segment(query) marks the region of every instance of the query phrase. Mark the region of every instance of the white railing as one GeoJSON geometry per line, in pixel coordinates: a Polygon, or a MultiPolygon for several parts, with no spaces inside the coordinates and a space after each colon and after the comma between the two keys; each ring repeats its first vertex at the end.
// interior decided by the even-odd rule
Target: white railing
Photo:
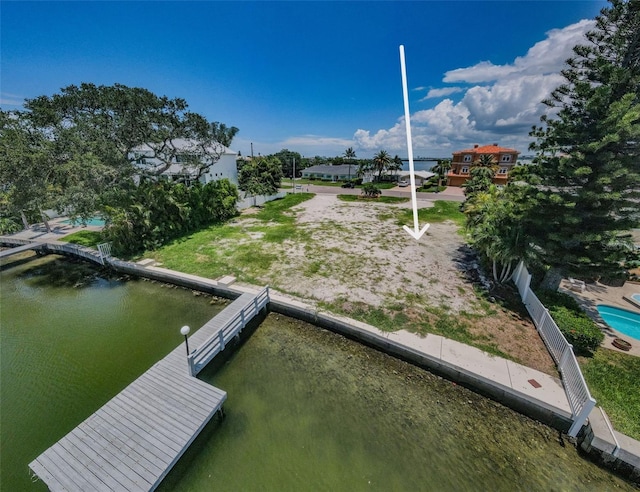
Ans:
{"type": "Polygon", "coordinates": [[[111,258],[111,243],[102,243],[97,245],[97,248],[99,252],[102,263],[104,265],[106,261],[110,256],[111,258]]]}
{"type": "Polygon", "coordinates": [[[188,355],[189,368],[192,376],[196,376],[217,354],[223,351],[228,342],[240,332],[245,327],[248,322],[258,314],[263,307],[267,305],[270,299],[269,294],[269,287],[267,286],[255,296],[252,302],[244,307],[235,315],[227,321],[214,333],[198,347],[188,355]]]}
{"type": "Polygon", "coordinates": [[[522,261],[513,273],[512,279],[516,285],[523,301],[540,335],[557,365],[562,378],[563,384],[571,410],[573,422],[568,432],[569,436],[575,437],[597,402],[591,396],[574,354],[572,345],[568,343],[545,307],[529,287],[531,276],[522,261]]]}

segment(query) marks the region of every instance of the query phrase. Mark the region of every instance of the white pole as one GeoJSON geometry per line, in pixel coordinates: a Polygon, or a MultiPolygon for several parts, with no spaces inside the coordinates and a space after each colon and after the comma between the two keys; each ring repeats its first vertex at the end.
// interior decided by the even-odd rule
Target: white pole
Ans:
{"type": "MultiPolygon", "coordinates": [[[[405,125],[406,129],[408,153],[410,177],[410,181],[412,202],[414,205],[417,201],[415,181],[412,143],[410,123],[410,117],[407,82],[404,46],[400,44],[400,54],[403,92],[405,116],[405,125]]],[[[414,231],[419,231],[418,215],[414,212],[414,231]]]]}
{"type": "Polygon", "coordinates": [[[293,193],[296,193],[295,184],[295,157],[293,157],[293,174],[292,178],[293,188],[293,193]]]}

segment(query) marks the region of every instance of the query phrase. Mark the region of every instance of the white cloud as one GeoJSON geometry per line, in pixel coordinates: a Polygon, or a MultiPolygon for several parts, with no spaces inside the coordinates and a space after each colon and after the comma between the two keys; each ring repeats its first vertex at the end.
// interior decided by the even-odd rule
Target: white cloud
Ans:
{"type": "Polygon", "coordinates": [[[438,98],[450,95],[456,93],[462,92],[464,89],[460,87],[444,87],[446,88],[434,89],[430,89],[426,96],[419,101],[422,102],[431,98],[438,98]]]}
{"type": "Polygon", "coordinates": [[[514,75],[532,75],[558,73],[562,69],[567,58],[571,57],[573,46],[585,42],[584,34],[595,26],[595,20],[583,20],[562,29],[554,29],[546,33],[548,37],[530,48],[525,56],[517,57],[512,64],[496,65],[489,61],[483,61],[471,67],[455,69],[445,73],[444,82],[459,82],[476,83],[496,81],[514,75]]]}
{"type": "Polygon", "coordinates": [[[13,107],[23,106],[24,102],[24,98],[19,95],[2,92],[0,95],[0,105],[5,106],[15,106],[13,107]]]}
{"type": "MultiPolygon", "coordinates": [[[[511,64],[497,65],[487,60],[470,67],[447,71],[442,82],[464,83],[472,85],[464,90],[458,87],[431,89],[423,101],[432,97],[442,97],[459,92],[466,91],[457,103],[448,97],[431,108],[416,112],[411,117],[414,154],[435,156],[446,155],[454,150],[467,147],[474,143],[496,143],[526,152],[531,139],[528,135],[530,128],[540,122],[540,116],[550,109],[540,102],[549,97],[552,91],[565,80],[560,74],[566,59],[572,56],[572,47],[585,42],[584,34],[594,27],[594,21],[584,20],[561,29],[555,29],[548,32],[546,38],[532,46],[524,56],[517,57],[511,64]]],[[[374,133],[364,129],[358,129],[353,136],[357,147],[365,151],[383,149],[399,151],[407,148],[403,121],[401,117],[390,129],[380,129],[374,133]]]]}

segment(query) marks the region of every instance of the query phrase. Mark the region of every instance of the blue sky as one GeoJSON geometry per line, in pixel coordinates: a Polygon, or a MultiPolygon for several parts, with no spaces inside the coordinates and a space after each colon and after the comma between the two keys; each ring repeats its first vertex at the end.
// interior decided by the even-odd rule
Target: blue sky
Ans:
{"type": "Polygon", "coordinates": [[[20,108],[25,98],[54,94],[67,85],[85,82],[108,85],[115,83],[143,87],[161,95],[186,98],[191,110],[240,129],[231,147],[245,154],[268,154],[287,148],[306,156],[343,154],[347,147],[353,147],[358,157],[369,157],[381,149],[403,157],[407,155],[399,55],[399,45],[405,45],[414,156],[445,156],[472,145],[497,143],[527,153],[529,130],[545,109],[540,103],[562,80],[558,74],[573,45],[581,41],[606,1],[441,1],[257,2],[125,2],[15,2],[1,1],[0,104],[4,110],[20,108]]]}

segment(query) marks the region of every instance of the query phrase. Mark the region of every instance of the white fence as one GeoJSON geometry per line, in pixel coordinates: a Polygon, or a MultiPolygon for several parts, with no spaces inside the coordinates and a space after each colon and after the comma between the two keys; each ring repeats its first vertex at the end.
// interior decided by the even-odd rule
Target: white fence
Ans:
{"type": "Polygon", "coordinates": [[[531,276],[523,262],[520,262],[514,273],[512,278],[517,287],[523,301],[540,335],[557,365],[562,377],[563,385],[571,408],[573,423],[568,432],[569,436],[575,437],[596,404],[589,391],[574,354],[572,345],[568,343],[545,307],[529,287],[531,276]]]}
{"type": "Polygon", "coordinates": [[[267,202],[286,197],[286,192],[280,192],[273,195],[266,195],[248,196],[243,199],[238,201],[236,206],[238,210],[249,208],[253,206],[260,206],[267,202]]]}
{"type": "MultiPolygon", "coordinates": [[[[252,301],[229,319],[224,322],[214,333],[197,348],[188,354],[188,360],[190,371],[192,376],[196,376],[217,354],[223,351],[228,342],[240,332],[247,324],[252,319],[270,302],[269,287],[267,286],[257,294],[252,301]]],[[[232,303],[227,309],[233,307],[232,303]]]]}

